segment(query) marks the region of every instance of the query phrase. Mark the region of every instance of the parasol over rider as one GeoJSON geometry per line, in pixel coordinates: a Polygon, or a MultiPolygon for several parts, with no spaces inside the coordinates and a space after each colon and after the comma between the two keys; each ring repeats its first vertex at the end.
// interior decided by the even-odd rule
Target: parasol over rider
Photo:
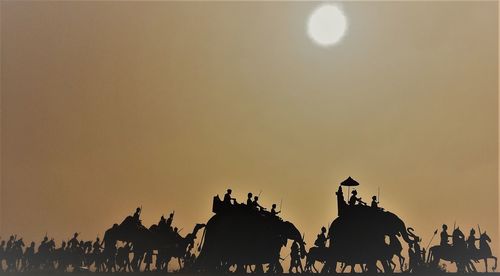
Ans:
{"type": "MultiPolygon", "coordinates": [[[[351,194],[350,191],[350,187],[352,187],[359,186],[359,182],[358,182],[349,176],[347,179],[342,182],[341,181],[341,186],[345,186],[348,187],[348,194],[351,194]]],[[[354,205],[357,203],[365,205],[367,203],[364,203],[361,199],[356,197],[357,193],[357,191],[355,190],[353,190],[352,195],[350,197],[349,201],[349,205],[354,205]]]]}

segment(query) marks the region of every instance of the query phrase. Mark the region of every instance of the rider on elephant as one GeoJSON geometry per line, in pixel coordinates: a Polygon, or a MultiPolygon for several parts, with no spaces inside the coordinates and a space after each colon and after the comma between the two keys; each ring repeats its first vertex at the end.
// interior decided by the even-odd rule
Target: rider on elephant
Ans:
{"type": "Polygon", "coordinates": [[[452,236],[448,234],[447,230],[448,228],[446,224],[443,224],[442,227],[443,230],[442,231],[440,234],[440,239],[441,237],[440,244],[442,246],[450,246],[449,242],[449,238],[452,237],[452,236]]]}
{"type": "Polygon", "coordinates": [[[276,204],[274,204],[273,203],[272,208],[270,212],[273,216],[277,216],[280,212],[281,214],[281,211],[276,211],[276,204]]]}
{"type": "Polygon", "coordinates": [[[351,193],[352,195],[349,200],[349,205],[352,206],[356,205],[357,202],[360,205],[366,205],[366,203],[362,201],[361,196],[359,199],[357,196],[357,191],[355,190],[354,189],[351,193]]]}
{"type": "Polygon", "coordinates": [[[314,244],[318,247],[321,248],[325,248],[326,246],[327,239],[326,234],[326,228],[324,227],[321,228],[321,233],[317,235],[317,238],[314,244]]]}
{"type": "Polygon", "coordinates": [[[372,198],[371,207],[377,210],[385,210],[382,208],[378,206],[379,202],[377,198],[377,196],[372,196],[372,198]]]}
{"type": "Polygon", "coordinates": [[[247,196],[247,198],[246,205],[251,208],[252,208],[253,204],[252,198],[253,196],[251,192],[249,192],[247,196]]]}
{"type": "Polygon", "coordinates": [[[372,196],[372,198],[371,207],[376,209],[380,208],[378,207],[379,201],[378,203],[377,198],[376,196],[372,196]]]}
{"type": "Polygon", "coordinates": [[[261,210],[261,211],[265,210],[265,208],[261,206],[258,202],[259,197],[257,196],[255,196],[254,199],[253,204],[252,202],[253,206],[252,205],[253,209],[257,210],[261,210]]]}
{"type": "Polygon", "coordinates": [[[227,191],[225,195],[224,196],[223,203],[227,206],[228,206],[232,205],[231,201],[236,202],[236,199],[231,197],[232,190],[231,189],[227,189],[227,191]]]}

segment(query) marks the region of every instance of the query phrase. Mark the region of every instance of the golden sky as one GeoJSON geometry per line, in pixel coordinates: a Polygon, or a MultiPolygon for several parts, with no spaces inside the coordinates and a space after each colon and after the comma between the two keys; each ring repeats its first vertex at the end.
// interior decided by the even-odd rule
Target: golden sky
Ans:
{"type": "Polygon", "coordinates": [[[306,20],[318,3],[296,2],[214,2],[25,2],[1,1],[1,237],[16,233],[39,242],[45,232],[59,240],[79,230],[84,238],[91,239],[142,205],[145,225],[156,223],[161,215],[176,209],[175,224],[187,230],[211,217],[211,198],[230,187],[242,202],[247,192],[262,192],[261,201],[266,206],[283,201],[283,216],[305,233],[309,246],[318,232],[336,217],[335,194],[338,184],[349,175],[360,181],[359,193],[366,201],[381,188],[381,206],[398,214],[423,237],[426,246],[434,230],[443,223],[460,225],[465,234],[478,224],[491,235],[498,253],[498,37],[498,3],[492,2],[345,2],[340,5],[348,20],[348,30],[342,42],[328,49],[313,44],[306,34],[306,20]]]}

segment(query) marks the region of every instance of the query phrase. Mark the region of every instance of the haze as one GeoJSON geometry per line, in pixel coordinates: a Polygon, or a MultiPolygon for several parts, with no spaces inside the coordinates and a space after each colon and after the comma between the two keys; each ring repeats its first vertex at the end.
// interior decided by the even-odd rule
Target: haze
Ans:
{"type": "Polygon", "coordinates": [[[231,188],[242,203],[247,192],[260,193],[263,206],[283,201],[283,217],[305,232],[309,247],[322,226],[327,226],[337,215],[335,193],[339,183],[350,175],[360,182],[359,193],[367,201],[381,189],[381,206],[398,214],[422,237],[424,246],[443,223],[460,225],[465,234],[478,224],[491,235],[493,248],[498,255],[498,66],[498,4],[494,2],[347,2],[341,4],[350,27],[340,44],[327,48],[316,46],[306,35],[306,20],[318,3],[292,2],[213,2],[25,2],[1,1],[1,148],[2,152],[1,229],[2,239],[14,232],[38,243],[46,232],[57,240],[69,238],[76,230],[86,239],[92,239],[142,205],[144,225],[157,223],[161,215],[176,210],[175,225],[186,230],[210,218],[212,197],[231,188]]]}

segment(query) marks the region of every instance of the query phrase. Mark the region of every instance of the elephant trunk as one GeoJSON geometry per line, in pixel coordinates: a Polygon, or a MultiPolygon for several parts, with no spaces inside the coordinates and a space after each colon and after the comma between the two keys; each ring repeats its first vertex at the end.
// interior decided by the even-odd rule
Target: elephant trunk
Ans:
{"type": "Polygon", "coordinates": [[[405,229],[404,230],[404,226],[402,230],[401,229],[401,234],[404,241],[409,244],[413,243],[414,241],[418,239],[418,237],[412,232],[413,230],[414,229],[410,227],[405,229]]]}

